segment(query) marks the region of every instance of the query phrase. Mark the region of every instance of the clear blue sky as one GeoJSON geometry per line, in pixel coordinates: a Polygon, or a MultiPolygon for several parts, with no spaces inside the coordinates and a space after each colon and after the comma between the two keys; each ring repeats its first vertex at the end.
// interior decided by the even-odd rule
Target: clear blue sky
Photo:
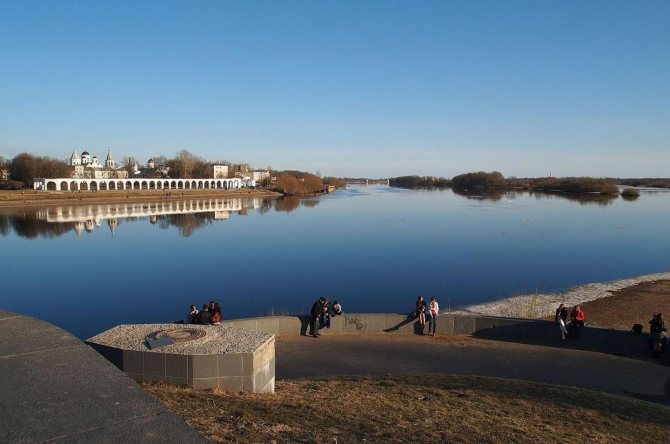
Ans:
{"type": "Polygon", "coordinates": [[[109,146],[117,159],[130,155],[142,160],[160,154],[171,156],[183,148],[206,158],[248,162],[252,165],[302,169],[329,175],[382,176],[409,174],[452,176],[466,171],[499,169],[506,175],[670,176],[670,1],[377,1],[210,1],[46,1],[8,0],[0,2],[0,156],[11,157],[23,151],[67,159],[74,147],[103,157],[109,146]]]}

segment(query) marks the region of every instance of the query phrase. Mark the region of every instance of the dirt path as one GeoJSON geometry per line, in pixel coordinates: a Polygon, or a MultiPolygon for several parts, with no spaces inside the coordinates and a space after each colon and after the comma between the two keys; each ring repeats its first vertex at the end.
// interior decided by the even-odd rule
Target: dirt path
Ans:
{"type": "Polygon", "coordinates": [[[402,374],[435,373],[500,377],[579,387],[670,404],[670,368],[656,363],[625,358],[604,354],[566,349],[478,339],[452,335],[435,339],[423,336],[387,334],[353,335],[324,335],[317,339],[310,337],[279,337],[276,343],[276,374],[278,379],[343,375],[374,374],[402,374]]]}

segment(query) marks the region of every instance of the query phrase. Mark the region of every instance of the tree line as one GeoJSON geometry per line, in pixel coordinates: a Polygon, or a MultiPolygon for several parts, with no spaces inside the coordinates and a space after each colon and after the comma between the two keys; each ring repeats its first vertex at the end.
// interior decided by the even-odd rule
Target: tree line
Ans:
{"type": "Polygon", "coordinates": [[[394,178],[389,181],[391,186],[407,188],[453,188],[457,190],[471,190],[469,191],[516,189],[543,191],[560,191],[574,193],[599,193],[605,195],[618,195],[619,191],[614,180],[606,178],[576,177],[561,178],[551,177],[529,178],[504,177],[502,173],[497,171],[489,172],[480,171],[457,175],[450,180],[443,178],[438,178],[427,176],[405,176],[394,178]]]}

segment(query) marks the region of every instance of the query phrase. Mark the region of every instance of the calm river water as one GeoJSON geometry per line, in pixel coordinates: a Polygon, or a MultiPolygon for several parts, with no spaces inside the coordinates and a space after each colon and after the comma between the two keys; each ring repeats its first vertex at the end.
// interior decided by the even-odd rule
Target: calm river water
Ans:
{"type": "Polygon", "coordinates": [[[436,295],[442,307],[454,307],[537,291],[561,291],[586,282],[604,281],[670,270],[670,192],[643,190],[640,198],[632,202],[617,198],[568,199],[559,195],[512,193],[483,196],[467,196],[448,191],[413,191],[381,186],[354,186],[320,198],[277,200],[199,199],[148,204],[115,204],[50,207],[34,211],[0,212],[0,308],[32,315],[54,323],[84,339],[120,323],[170,322],[184,317],[191,303],[200,305],[213,299],[222,303],[225,318],[308,312],[313,300],[323,295],[339,300],[347,312],[409,312],[418,294],[436,295]]]}

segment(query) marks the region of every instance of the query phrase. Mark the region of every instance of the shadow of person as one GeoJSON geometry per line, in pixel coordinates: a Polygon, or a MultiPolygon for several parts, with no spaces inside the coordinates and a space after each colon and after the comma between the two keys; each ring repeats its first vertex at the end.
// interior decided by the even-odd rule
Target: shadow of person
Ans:
{"type": "Polygon", "coordinates": [[[383,331],[388,333],[399,330],[402,327],[416,321],[414,325],[414,333],[419,335],[418,331],[422,330],[418,318],[411,313],[402,321],[394,326],[383,330],[383,331]],[[418,326],[417,328],[417,324],[419,324],[418,326]]]}

